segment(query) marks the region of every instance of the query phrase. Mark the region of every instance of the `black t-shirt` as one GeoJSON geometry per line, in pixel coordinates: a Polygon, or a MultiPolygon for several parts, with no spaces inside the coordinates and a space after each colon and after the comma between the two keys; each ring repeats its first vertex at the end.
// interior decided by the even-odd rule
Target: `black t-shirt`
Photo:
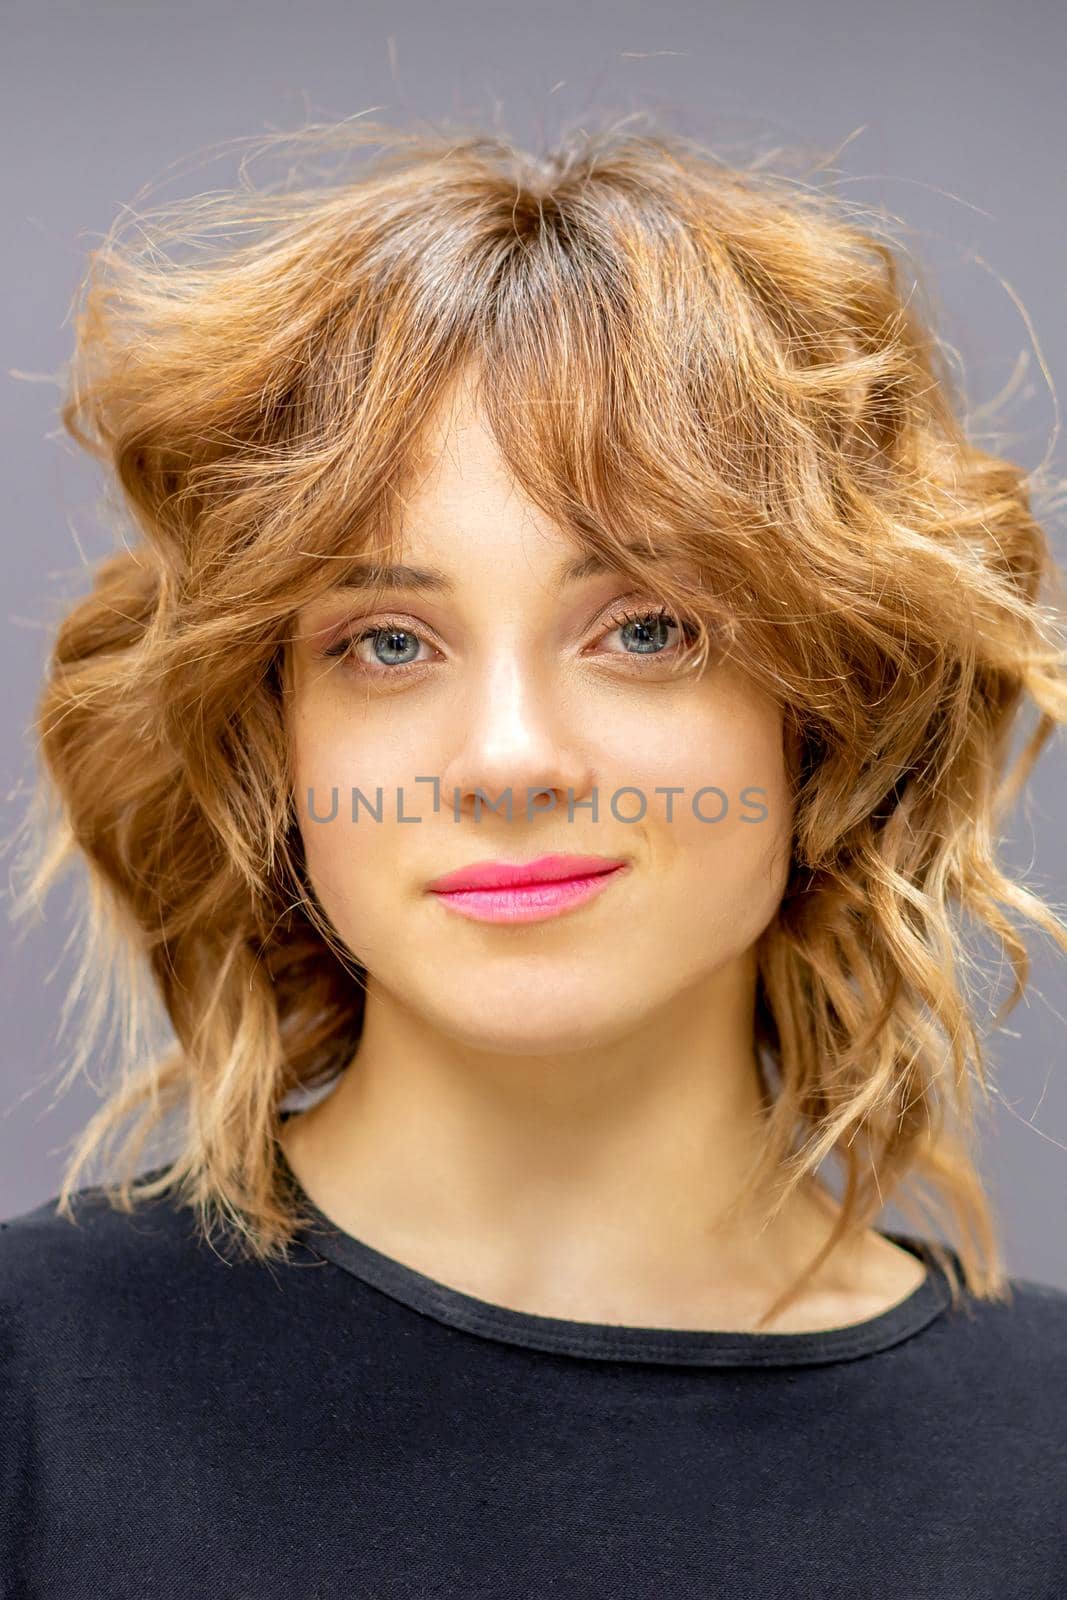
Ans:
{"type": "Polygon", "coordinates": [[[79,1190],[73,1226],[50,1201],[4,1224],[0,1236],[0,1587],[4,1600],[432,1600],[710,1600],[1063,1600],[1067,1593],[1067,1291],[1015,1278],[1010,1306],[965,1300],[954,1312],[947,1282],[919,1237],[888,1233],[928,1264],[925,1281],[892,1309],[849,1328],[798,1334],[675,1331],[562,1320],[500,1307],[441,1284],[336,1228],[298,1191],[315,1221],[299,1235],[289,1264],[253,1262],[197,1238],[193,1213],[164,1198],[123,1215],[93,1188],[79,1190]]]}

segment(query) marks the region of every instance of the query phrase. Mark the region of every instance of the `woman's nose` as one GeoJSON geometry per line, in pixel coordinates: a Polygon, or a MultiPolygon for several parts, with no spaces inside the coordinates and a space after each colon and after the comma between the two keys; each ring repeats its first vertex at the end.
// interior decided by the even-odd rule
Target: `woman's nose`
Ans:
{"type": "MultiPolygon", "coordinates": [[[[491,808],[509,820],[527,820],[539,812],[550,811],[568,818],[568,795],[572,806],[587,799],[595,784],[595,771],[574,706],[569,704],[550,675],[536,673],[510,652],[498,656],[456,705],[455,723],[442,747],[449,751],[441,776],[442,804],[456,815],[478,814],[491,808]]],[[[577,815],[591,817],[588,805],[577,815]]]]}

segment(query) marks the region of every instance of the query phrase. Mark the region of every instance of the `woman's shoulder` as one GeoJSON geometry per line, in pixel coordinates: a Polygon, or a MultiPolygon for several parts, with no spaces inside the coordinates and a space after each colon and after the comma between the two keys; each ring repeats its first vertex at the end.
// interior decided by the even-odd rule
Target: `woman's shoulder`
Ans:
{"type": "Polygon", "coordinates": [[[979,1340],[1002,1333],[1012,1337],[1025,1337],[1029,1332],[1046,1340],[1067,1355],[1067,1287],[1060,1287],[1042,1278],[1010,1273],[1006,1274],[1006,1292],[1002,1298],[982,1299],[966,1288],[962,1259],[953,1245],[943,1246],[953,1264],[958,1282],[958,1304],[953,1305],[949,1277],[937,1261],[935,1241],[923,1235],[911,1233],[893,1233],[890,1238],[905,1243],[908,1251],[924,1260],[936,1286],[936,1295],[950,1314],[941,1321],[951,1330],[972,1330],[979,1340]]]}
{"type": "Polygon", "coordinates": [[[998,1417],[1006,1431],[1061,1441],[1067,1436],[1067,1289],[1024,1274],[1008,1274],[1003,1298],[982,1299],[965,1287],[959,1255],[951,1250],[959,1281],[958,1300],[953,1302],[949,1280],[931,1260],[930,1271],[940,1274],[934,1282],[941,1308],[915,1339],[905,1342],[916,1381],[932,1399],[940,1395],[953,1403],[968,1404],[968,1397],[982,1392],[987,1418],[998,1417]]]}
{"type": "MultiPolygon", "coordinates": [[[[50,1326],[133,1325],[166,1314],[172,1327],[189,1318],[218,1319],[246,1304],[253,1313],[257,1302],[289,1281],[276,1265],[245,1254],[219,1224],[205,1231],[195,1208],[179,1199],[172,1187],[154,1195],[132,1194],[128,1210],[100,1184],[73,1190],[68,1208],[62,1211],[58,1194],[0,1222],[0,1327],[46,1328],[50,1326]]],[[[159,1165],[134,1174],[135,1185],[159,1179],[167,1169],[159,1165]]],[[[301,1265],[306,1252],[296,1247],[291,1254],[301,1265]]]]}
{"type": "MultiPolygon", "coordinates": [[[[76,1256],[82,1243],[92,1251],[135,1247],[137,1238],[171,1238],[192,1213],[177,1206],[172,1193],[152,1196],[134,1195],[128,1211],[110,1197],[102,1185],[92,1184],[71,1191],[69,1215],[60,1209],[60,1197],[57,1192],[32,1207],[0,1220],[0,1264],[19,1262],[29,1265],[41,1250],[62,1252],[69,1247],[76,1256]]],[[[133,1181],[140,1184],[159,1177],[165,1169],[160,1167],[138,1171],[133,1181]]]]}
{"type": "MultiPolygon", "coordinates": [[[[0,1222],[0,1315],[8,1317],[46,1311],[50,1306],[85,1309],[95,1297],[113,1299],[139,1282],[173,1272],[192,1232],[193,1212],[179,1208],[166,1196],[135,1198],[131,1211],[122,1210],[98,1185],[87,1185],[71,1193],[69,1215],[60,1209],[58,1194],[0,1222]]],[[[137,1178],[155,1175],[155,1169],[137,1178]]]]}
{"type": "Polygon", "coordinates": [[[1011,1275],[1008,1279],[1008,1298],[1003,1301],[984,1301],[964,1293],[965,1316],[981,1336],[999,1335],[1016,1348],[1047,1356],[1059,1372],[1061,1380],[1067,1378],[1067,1290],[1041,1280],[1011,1275]]]}

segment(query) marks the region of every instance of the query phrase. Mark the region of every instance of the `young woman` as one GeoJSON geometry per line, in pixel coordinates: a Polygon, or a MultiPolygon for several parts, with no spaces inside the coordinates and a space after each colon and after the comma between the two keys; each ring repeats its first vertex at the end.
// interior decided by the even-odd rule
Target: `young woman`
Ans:
{"type": "Polygon", "coordinates": [[[1054,565],[1022,468],[976,447],[902,250],[861,214],[814,186],[726,164],[676,134],[608,125],[534,159],[496,136],[401,135],[356,124],[303,136],[329,150],[377,137],[385,150],[352,180],[199,198],[100,247],[83,284],[63,420],[120,487],[130,526],[58,629],[38,714],[43,802],[24,906],[38,902],[68,857],[87,867],[84,980],[96,983],[76,1073],[114,993],[125,1007],[126,1051],[53,1200],[7,1223],[0,1238],[0,1543],[5,1594],[15,1596],[691,1596],[1048,1597],[1067,1591],[1067,1292],[1006,1275],[974,1153],[973,1090],[990,1084],[964,967],[963,919],[1000,939],[1023,992],[1028,954],[1007,913],[1024,915],[1067,949],[1066,929],[997,859],[997,824],[1067,706],[1054,565]],[[891,1198],[917,1220],[907,1233],[874,1226],[891,1198]],[[107,1182],[78,1182],[123,1127],[107,1182]],[[1036,722],[1010,774],[1007,747],[1030,709],[1036,722]],[[844,1169],[839,1197],[820,1172],[829,1157],[844,1169]],[[174,1032],[161,1046],[144,1007],[174,1032]]]}

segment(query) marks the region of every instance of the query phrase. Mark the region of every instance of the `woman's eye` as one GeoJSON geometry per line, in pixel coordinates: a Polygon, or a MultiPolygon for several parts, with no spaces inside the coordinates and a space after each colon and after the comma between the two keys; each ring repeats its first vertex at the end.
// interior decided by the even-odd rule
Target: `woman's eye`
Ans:
{"type": "Polygon", "coordinates": [[[388,623],[366,629],[338,641],[323,652],[324,657],[351,662],[356,670],[365,670],[371,674],[386,673],[395,676],[406,667],[423,665],[418,658],[419,649],[424,642],[421,635],[406,626],[388,623]]]}
{"type": "Polygon", "coordinates": [[[602,638],[609,639],[617,634],[620,642],[619,650],[608,650],[608,654],[622,654],[633,657],[660,656],[670,652],[673,644],[672,635],[680,635],[688,642],[695,638],[695,631],[677,620],[671,612],[661,607],[654,607],[648,610],[633,610],[611,617],[614,627],[602,638]]]}

